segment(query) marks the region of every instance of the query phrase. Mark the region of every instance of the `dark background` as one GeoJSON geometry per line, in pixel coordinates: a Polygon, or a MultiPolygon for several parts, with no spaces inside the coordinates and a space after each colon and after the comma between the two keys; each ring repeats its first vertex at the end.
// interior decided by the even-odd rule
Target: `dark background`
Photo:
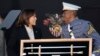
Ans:
{"type": "MultiPolygon", "coordinates": [[[[42,19],[46,18],[45,17],[45,14],[48,13],[60,13],[62,10],[62,1],[63,1],[75,4],[81,6],[82,8],[83,9],[79,10],[78,15],[80,18],[91,21],[94,26],[94,27],[100,34],[100,21],[99,23],[100,19],[100,0],[0,0],[0,13],[3,17],[4,18],[10,10],[17,9],[35,9],[37,12],[37,16],[39,20],[38,21],[38,25],[41,26],[42,26],[41,22],[42,24],[42,19]]],[[[48,29],[46,32],[46,28],[43,28],[44,36],[45,37],[50,36],[50,33],[47,33],[48,29]]]]}

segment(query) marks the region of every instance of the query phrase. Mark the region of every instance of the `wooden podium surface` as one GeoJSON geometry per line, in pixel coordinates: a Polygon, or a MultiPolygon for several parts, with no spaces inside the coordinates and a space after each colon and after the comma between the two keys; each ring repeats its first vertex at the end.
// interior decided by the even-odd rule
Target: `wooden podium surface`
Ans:
{"type": "Polygon", "coordinates": [[[20,56],[66,56],[64,55],[69,56],[85,56],[83,55],[88,56],[92,56],[92,38],[77,38],[73,39],[67,38],[63,38],[65,39],[42,39],[28,40],[21,40],[20,51],[20,56]]]}

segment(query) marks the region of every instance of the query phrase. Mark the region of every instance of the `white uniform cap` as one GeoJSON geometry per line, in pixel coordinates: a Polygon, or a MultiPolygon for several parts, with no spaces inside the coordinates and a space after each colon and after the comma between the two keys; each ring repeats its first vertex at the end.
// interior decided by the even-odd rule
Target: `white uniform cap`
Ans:
{"type": "Polygon", "coordinates": [[[78,10],[82,7],[76,5],[64,2],[62,2],[63,6],[63,10],[78,10]]]}

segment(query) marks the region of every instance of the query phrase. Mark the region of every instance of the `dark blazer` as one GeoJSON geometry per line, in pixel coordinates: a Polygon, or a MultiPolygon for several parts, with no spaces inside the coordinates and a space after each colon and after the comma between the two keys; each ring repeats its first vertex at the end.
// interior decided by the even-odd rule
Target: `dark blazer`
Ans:
{"type": "MultiPolygon", "coordinates": [[[[12,32],[11,31],[11,35],[10,38],[7,44],[7,46],[8,56],[20,56],[20,40],[25,39],[29,39],[29,37],[26,30],[24,26],[22,26],[14,28],[12,32]]],[[[41,30],[39,28],[35,27],[33,27],[35,38],[36,39],[40,39],[42,36],[41,30]]]]}

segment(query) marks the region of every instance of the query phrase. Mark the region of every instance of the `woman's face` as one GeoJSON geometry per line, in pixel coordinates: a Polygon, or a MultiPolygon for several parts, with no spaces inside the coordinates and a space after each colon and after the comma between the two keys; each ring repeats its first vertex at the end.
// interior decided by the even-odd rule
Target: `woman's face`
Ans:
{"type": "Polygon", "coordinates": [[[36,25],[36,21],[37,19],[35,14],[29,18],[29,25],[36,25]]]}

